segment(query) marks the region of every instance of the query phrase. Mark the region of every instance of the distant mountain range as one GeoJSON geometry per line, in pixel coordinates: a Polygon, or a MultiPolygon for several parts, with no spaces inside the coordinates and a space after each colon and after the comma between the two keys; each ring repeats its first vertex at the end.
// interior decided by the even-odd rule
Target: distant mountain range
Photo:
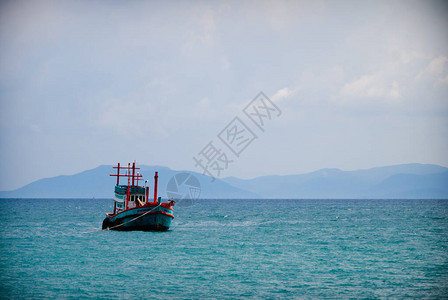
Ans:
{"type": "MultiPolygon", "coordinates": [[[[353,171],[344,171],[337,169],[324,169],[309,173],[296,175],[272,176],[264,176],[251,179],[241,179],[234,177],[229,177],[212,181],[210,177],[191,171],[177,171],[161,166],[150,166],[140,165],[140,172],[148,181],[152,190],[154,172],[159,171],[159,196],[166,198],[167,183],[175,175],[181,173],[189,173],[197,178],[201,187],[200,198],[206,199],[253,198],[343,199],[385,199],[448,199],[448,168],[436,165],[422,164],[404,164],[353,171]]],[[[13,191],[0,191],[0,198],[112,198],[116,179],[108,175],[113,172],[112,166],[104,165],[73,175],[65,175],[42,179],[38,180],[13,191]]]]}

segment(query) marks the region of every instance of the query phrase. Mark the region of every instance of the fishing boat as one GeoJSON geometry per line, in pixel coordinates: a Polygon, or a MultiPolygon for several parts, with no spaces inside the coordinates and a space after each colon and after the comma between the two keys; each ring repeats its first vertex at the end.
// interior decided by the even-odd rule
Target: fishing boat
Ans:
{"type": "Polygon", "coordinates": [[[117,176],[117,181],[115,186],[114,209],[113,213],[107,213],[102,225],[102,230],[114,230],[129,231],[133,230],[148,231],[164,231],[169,229],[172,221],[174,219],[173,208],[175,201],[170,200],[166,203],[162,203],[161,197],[157,197],[158,172],[155,172],[154,181],[154,196],[152,200],[149,197],[149,186],[147,186],[148,181],[144,180],[144,186],[139,186],[139,181],[143,181],[142,176],[138,171],[140,168],[136,167],[134,162],[125,166],[120,166],[120,163],[112,169],[116,169],[116,174],[110,174],[110,176],[117,176]],[[120,184],[120,177],[127,177],[127,185],[120,184]],[[125,171],[124,174],[120,174],[121,170],[125,171]]]}

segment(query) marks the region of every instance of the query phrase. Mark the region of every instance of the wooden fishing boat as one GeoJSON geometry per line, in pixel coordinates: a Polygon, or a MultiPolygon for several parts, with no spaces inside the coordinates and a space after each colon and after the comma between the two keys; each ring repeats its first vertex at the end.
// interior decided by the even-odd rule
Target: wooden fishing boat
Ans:
{"type": "Polygon", "coordinates": [[[120,166],[119,162],[116,168],[118,173],[109,175],[117,177],[117,182],[115,186],[114,207],[113,213],[107,213],[102,225],[102,230],[115,230],[128,231],[132,230],[151,231],[164,231],[169,229],[172,221],[174,219],[173,208],[175,201],[170,200],[166,203],[162,203],[161,197],[157,197],[158,172],[155,172],[154,181],[154,196],[152,201],[149,197],[149,187],[146,180],[144,186],[139,186],[139,181],[142,180],[142,175],[137,172],[140,168],[136,167],[135,162],[125,167],[120,166]],[[120,177],[127,177],[127,185],[120,185],[120,177]],[[125,174],[120,174],[120,170],[126,170],[125,174]]]}

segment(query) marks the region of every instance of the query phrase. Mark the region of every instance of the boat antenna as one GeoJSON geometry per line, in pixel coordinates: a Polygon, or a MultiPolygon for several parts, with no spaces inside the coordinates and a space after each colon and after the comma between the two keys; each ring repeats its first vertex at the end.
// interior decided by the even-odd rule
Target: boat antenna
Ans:
{"type": "Polygon", "coordinates": [[[157,201],[157,194],[158,178],[158,172],[155,172],[154,181],[155,181],[154,188],[154,203],[158,202],[157,201]]]}
{"type": "Polygon", "coordinates": [[[144,186],[145,192],[145,196],[144,200],[145,200],[147,204],[148,202],[147,188],[147,184],[148,180],[145,180],[145,185],[144,186]]]}

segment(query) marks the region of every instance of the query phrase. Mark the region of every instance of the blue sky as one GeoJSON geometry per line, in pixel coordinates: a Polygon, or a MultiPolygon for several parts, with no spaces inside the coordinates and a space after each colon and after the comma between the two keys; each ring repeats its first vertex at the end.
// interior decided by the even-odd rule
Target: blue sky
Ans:
{"type": "Polygon", "coordinates": [[[268,122],[264,132],[254,130],[257,137],[239,157],[235,157],[221,175],[245,178],[271,174],[296,174],[327,167],[347,170],[413,162],[448,165],[448,4],[442,1],[278,1],[2,1],[0,5],[0,26],[1,190],[14,189],[39,178],[75,173],[104,164],[124,163],[135,159],[138,163],[199,171],[193,159],[210,141],[218,141],[217,136],[234,117],[239,116],[244,121],[243,108],[262,90],[283,113],[268,122]]]}

